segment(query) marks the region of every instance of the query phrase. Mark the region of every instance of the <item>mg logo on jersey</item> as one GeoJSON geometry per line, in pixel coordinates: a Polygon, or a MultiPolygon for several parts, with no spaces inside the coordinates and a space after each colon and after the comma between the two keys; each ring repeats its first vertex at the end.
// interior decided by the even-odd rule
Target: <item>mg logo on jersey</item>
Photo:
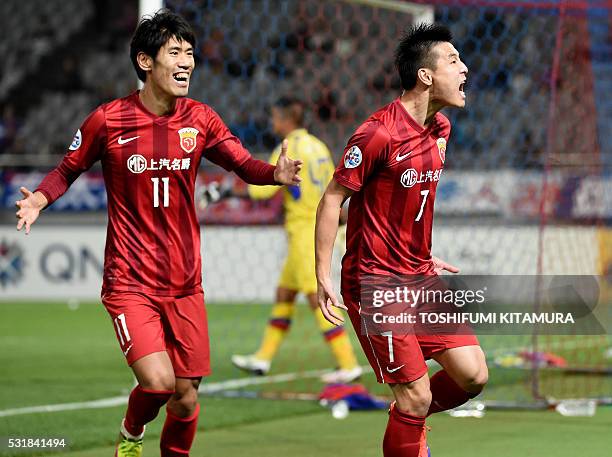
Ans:
{"type": "Polygon", "coordinates": [[[179,129],[178,132],[180,139],[180,145],[183,150],[187,153],[191,153],[195,149],[196,145],[196,138],[199,132],[197,129],[190,127],[179,129]]]}
{"type": "Polygon", "coordinates": [[[407,188],[411,188],[416,184],[431,182],[437,182],[441,179],[442,169],[421,171],[420,173],[413,168],[411,168],[404,171],[404,172],[401,176],[400,181],[403,186],[407,188]]]}
{"type": "Polygon", "coordinates": [[[401,177],[400,181],[403,186],[408,188],[412,187],[417,183],[418,179],[418,175],[417,171],[413,168],[412,168],[405,170],[401,177]]]}
{"type": "Polygon", "coordinates": [[[128,168],[132,173],[139,174],[143,172],[147,169],[147,160],[143,156],[138,154],[134,154],[128,158],[127,163],[128,168]]]}
{"type": "Polygon", "coordinates": [[[145,171],[157,171],[161,170],[174,171],[190,170],[191,158],[164,158],[147,160],[143,155],[135,154],[128,158],[127,163],[127,167],[132,173],[139,174],[143,173],[145,171]]]}
{"type": "Polygon", "coordinates": [[[445,139],[441,137],[437,139],[436,143],[438,148],[440,159],[444,165],[445,159],[446,143],[445,139]]]}

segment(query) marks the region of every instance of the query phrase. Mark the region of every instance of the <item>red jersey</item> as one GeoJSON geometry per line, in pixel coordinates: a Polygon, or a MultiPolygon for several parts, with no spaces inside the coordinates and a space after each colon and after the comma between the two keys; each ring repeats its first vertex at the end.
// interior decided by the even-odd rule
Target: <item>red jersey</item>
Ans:
{"type": "Polygon", "coordinates": [[[350,202],[347,229],[347,250],[342,262],[342,292],[352,294],[359,293],[359,276],[371,274],[392,275],[435,274],[431,255],[431,244],[434,203],[437,184],[441,177],[445,159],[446,145],[450,132],[450,122],[443,114],[437,113],[429,126],[424,128],[414,121],[398,99],[376,112],[359,127],[350,139],[345,150],[343,161],[338,166],[334,176],[338,183],[354,191],[350,202]]]}
{"type": "Polygon", "coordinates": [[[46,177],[38,188],[51,203],[63,194],[76,177],[100,160],[102,164],[108,199],[108,222],[102,291],[120,291],[141,292],[155,295],[178,296],[201,292],[200,232],[194,205],[194,193],[197,170],[203,156],[228,170],[235,170],[252,158],[220,118],[209,106],[188,98],[179,98],[171,115],[159,116],[150,113],[141,103],[137,91],[130,96],[110,102],[99,107],[83,123],[60,166],[46,177]]]}

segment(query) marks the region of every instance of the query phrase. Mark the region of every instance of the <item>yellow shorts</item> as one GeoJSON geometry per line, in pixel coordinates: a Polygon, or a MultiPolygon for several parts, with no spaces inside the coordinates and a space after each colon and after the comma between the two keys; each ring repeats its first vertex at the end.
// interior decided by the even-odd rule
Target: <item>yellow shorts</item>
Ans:
{"type": "Polygon", "coordinates": [[[315,260],[314,225],[309,224],[305,224],[299,227],[295,227],[287,228],[288,244],[288,253],[279,281],[279,286],[283,288],[300,292],[307,294],[316,293],[317,289],[317,284],[315,270],[315,260]]]}

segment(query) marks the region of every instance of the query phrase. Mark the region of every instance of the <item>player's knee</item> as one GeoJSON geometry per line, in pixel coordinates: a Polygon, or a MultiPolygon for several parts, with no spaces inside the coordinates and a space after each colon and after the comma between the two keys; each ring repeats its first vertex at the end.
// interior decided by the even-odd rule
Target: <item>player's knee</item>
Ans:
{"type": "Polygon", "coordinates": [[[197,389],[192,388],[188,389],[183,389],[177,390],[171,398],[168,406],[174,414],[180,417],[189,417],[195,412],[198,402],[198,393],[197,389]]]}
{"type": "Polygon", "coordinates": [[[488,381],[488,370],[486,366],[483,366],[476,370],[470,375],[464,381],[463,389],[470,393],[479,394],[484,388],[488,381]]]}
{"type": "Polygon", "coordinates": [[[151,390],[160,391],[175,391],[175,378],[173,373],[161,372],[156,372],[148,374],[140,383],[141,387],[151,390]]]}
{"type": "Polygon", "coordinates": [[[417,416],[425,416],[427,413],[432,400],[432,395],[428,385],[409,383],[408,384],[396,385],[394,391],[397,405],[401,411],[404,411],[417,416]]]}

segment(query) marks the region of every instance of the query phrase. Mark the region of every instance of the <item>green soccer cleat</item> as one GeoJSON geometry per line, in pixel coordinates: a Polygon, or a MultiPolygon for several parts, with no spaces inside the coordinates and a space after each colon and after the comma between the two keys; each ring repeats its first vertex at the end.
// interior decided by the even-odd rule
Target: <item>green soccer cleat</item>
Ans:
{"type": "Polygon", "coordinates": [[[120,432],[115,452],[114,457],[142,457],[144,430],[140,435],[136,436],[131,435],[125,428],[124,424],[125,418],[121,424],[120,432]]]}
{"type": "Polygon", "coordinates": [[[143,443],[142,439],[134,441],[122,436],[119,442],[117,445],[115,453],[115,457],[141,457],[142,455],[143,443]]]}

